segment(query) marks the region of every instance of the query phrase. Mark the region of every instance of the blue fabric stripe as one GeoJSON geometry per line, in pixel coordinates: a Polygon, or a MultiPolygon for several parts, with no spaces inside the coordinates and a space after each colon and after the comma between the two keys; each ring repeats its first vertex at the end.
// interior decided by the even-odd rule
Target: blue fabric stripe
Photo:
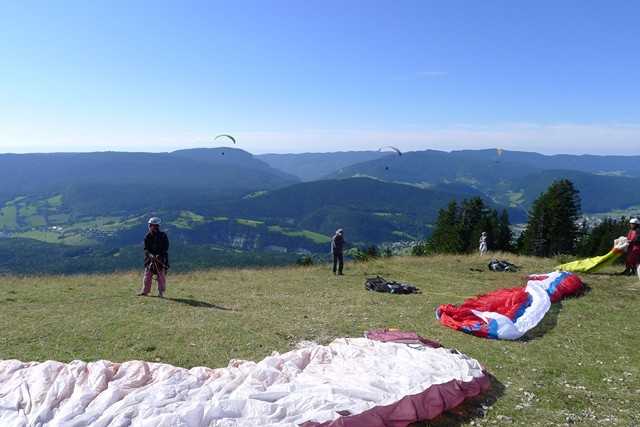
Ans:
{"type": "Polygon", "coordinates": [[[498,339],[498,323],[494,319],[490,319],[488,325],[488,337],[496,339],[498,339]]]}
{"type": "Polygon", "coordinates": [[[521,304],[512,321],[515,323],[517,319],[523,315],[527,308],[531,305],[532,301],[532,299],[531,295],[527,293],[527,300],[521,304]]]}
{"type": "Polygon", "coordinates": [[[551,284],[548,288],[547,291],[548,295],[551,296],[554,294],[557,288],[560,284],[570,273],[566,272],[562,272],[551,284]]]}

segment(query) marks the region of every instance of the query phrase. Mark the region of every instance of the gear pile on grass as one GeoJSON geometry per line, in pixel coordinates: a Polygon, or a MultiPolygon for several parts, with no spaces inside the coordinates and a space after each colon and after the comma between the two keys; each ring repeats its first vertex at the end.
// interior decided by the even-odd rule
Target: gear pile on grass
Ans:
{"type": "Polygon", "coordinates": [[[202,368],[184,369],[165,364],[136,361],[121,363],[102,361],[88,363],[77,361],[66,364],[58,362],[26,363],[13,360],[0,361],[0,425],[7,427],[28,425],[103,426],[137,425],[142,426],[297,426],[312,427],[365,426],[369,427],[406,426],[416,421],[432,419],[463,401],[488,389],[490,380],[476,360],[418,337],[407,341],[407,335],[396,332],[391,334],[373,334],[372,338],[339,338],[326,346],[310,344],[284,354],[274,354],[259,362],[232,360],[227,368],[215,369],[202,368]]]}

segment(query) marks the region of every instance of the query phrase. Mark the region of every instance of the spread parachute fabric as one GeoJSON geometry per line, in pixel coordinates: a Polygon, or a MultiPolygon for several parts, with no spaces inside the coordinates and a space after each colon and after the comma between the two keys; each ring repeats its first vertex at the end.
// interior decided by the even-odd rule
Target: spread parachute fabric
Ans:
{"type": "Polygon", "coordinates": [[[595,272],[604,268],[605,267],[610,265],[625,252],[628,246],[628,241],[626,237],[620,237],[614,241],[614,246],[607,254],[600,256],[575,261],[563,264],[556,267],[557,270],[573,272],[581,272],[588,273],[595,272]]]}
{"type": "Polygon", "coordinates": [[[445,326],[484,338],[516,340],[539,324],[549,310],[551,303],[559,301],[568,296],[576,295],[582,292],[584,285],[577,275],[567,272],[555,272],[547,274],[529,275],[526,287],[518,287],[507,289],[501,289],[482,295],[468,299],[458,306],[448,304],[440,305],[436,311],[436,317],[445,326]]]}
{"type": "MultiPolygon", "coordinates": [[[[259,362],[232,360],[227,368],[213,369],[199,367],[188,370],[166,364],[135,361],[120,363],[101,361],[88,363],[76,361],[66,364],[54,361],[25,363],[15,360],[0,361],[0,424],[4,427],[33,425],[42,426],[154,426],[273,427],[406,426],[417,421],[431,419],[488,389],[490,380],[478,362],[458,352],[417,340],[410,344],[395,342],[394,335],[382,334],[390,343],[364,338],[340,338],[325,346],[309,343],[285,354],[275,353],[259,362]]],[[[397,339],[413,339],[405,334],[399,334],[397,339]]]]}

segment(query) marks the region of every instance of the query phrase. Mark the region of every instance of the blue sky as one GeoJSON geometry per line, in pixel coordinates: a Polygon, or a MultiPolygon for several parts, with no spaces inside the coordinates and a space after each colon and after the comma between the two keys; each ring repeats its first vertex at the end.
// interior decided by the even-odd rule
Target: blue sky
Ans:
{"type": "Polygon", "coordinates": [[[5,2],[0,15],[0,152],[125,150],[136,151],[164,151],[197,146],[214,146],[213,137],[219,133],[234,133],[243,149],[257,153],[377,149],[380,145],[395,144],[406,150],[498,147],[545,152],[636,154],[640,143],[640,2],[594,1],[262,1],[194,2],[100,2],[5,2]]]}

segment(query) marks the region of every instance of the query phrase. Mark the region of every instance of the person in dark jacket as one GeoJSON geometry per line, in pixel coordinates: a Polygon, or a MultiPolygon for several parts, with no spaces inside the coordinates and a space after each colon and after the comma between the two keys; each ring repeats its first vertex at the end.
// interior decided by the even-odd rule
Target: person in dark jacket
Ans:
{"type": "Polygon", "coordinates": [[[147,296],[151,290],[153,276],[156,275],[158,288],[158,296],[162,298],[166,289],[166,274],[169,267],[169,259],[168,255],[169,245],[168,235],[160,230],[161,218],[153,217],[148,222],[149,231],[144,238],[144,264],[145,268],[143,280],[143,287],[138,296],[147,296]]]}
{"type": "Polygon", "coordinates": [[[333,257],[333,273],[339,275],[343,275],[343,270],[344,260],[343,256],[344,242],[344,234],[342,229],[338,229],[335,234],[332,238],[331,243],[331,250],[333,257]]]}

